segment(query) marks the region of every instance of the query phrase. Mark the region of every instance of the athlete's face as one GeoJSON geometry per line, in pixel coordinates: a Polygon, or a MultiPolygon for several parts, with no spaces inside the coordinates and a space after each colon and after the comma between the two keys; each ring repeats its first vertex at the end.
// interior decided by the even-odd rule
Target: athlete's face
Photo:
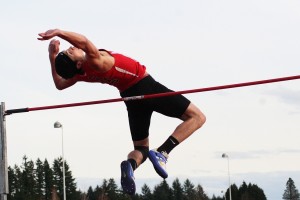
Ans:
{"type": "Polygon", "coordinates": [[[84,51],[78,48],[74,47],[71,47],[67,49],[64,53],[68,56],[74,61],[81,61],[83,60],[85,55],[84,51]]]}

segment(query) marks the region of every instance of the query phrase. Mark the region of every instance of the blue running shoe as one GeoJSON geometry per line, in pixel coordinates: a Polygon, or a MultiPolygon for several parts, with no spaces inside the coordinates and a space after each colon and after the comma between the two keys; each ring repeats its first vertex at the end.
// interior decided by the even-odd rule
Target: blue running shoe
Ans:
{"type": "Polygon", "coordinates": [[[164,152],[162,153],[158,152],[157,149],[154,149],[149,151],[149,158],[152,163],[154,167],[154,168],[159,175],[164,179],[168,177],[168,174],[166,170],[166,163],[168,158],[168,154],[164,152]]]}
{"type": "Polygon", "coordinates": [[[136,186],[134,180],[134,175],[132,167],[129,161],[123,161],[121,164],[121,185],[124,192],[130,195],[134,195],[136,190],[136,186]]]}

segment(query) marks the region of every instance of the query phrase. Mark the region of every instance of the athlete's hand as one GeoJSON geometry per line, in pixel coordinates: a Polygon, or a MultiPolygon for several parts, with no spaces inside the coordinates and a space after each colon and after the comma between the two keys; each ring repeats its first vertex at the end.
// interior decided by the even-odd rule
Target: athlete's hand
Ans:
{"type": "Polygon", "coordinates": [[[58,40],[53,39],[49,44],[48,51],[49,51],[49,55],[51,55],[56,56],[59,52],[60,41],[58,40]]]}
{"type": "Polygon", "coordinates": [[[59,31],[58,29],[52,29],[50,30],[49,30],[43,33],[41,33],[37,34],[41,37],[37,38],[39,40],[48,40],[58,35],[59,31]]]}

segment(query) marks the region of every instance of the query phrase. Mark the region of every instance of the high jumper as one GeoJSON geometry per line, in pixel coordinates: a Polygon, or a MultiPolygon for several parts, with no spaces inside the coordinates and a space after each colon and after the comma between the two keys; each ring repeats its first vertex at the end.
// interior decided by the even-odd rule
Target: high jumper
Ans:
{"type": "MultiPolygon", "coordinates": [[[[73,32],[57,29],[53,29],[39,34],[38,40],[47,40],[51,39],[48,49],[53,80],[57,89],[62,90],[72,86],[79,81],[90,82],[97,82],[114,86],[119,90],[121,97],[125,99],[132,96],[147,95],[162,93],[174,92],[155,80],[147,71],[145,66],[133,59],[122,54],[107,50],[97,48],[88,38],[81,34],[73,32]],[[68,42],[73,46],[63,51],[59,51],[60,41],[53,38],[58,37],[68,42]]],[[[121,162],[121,184],[124,192],[131,195],[135,194],[136,188],[134,180],[134,171],[149,157],[157,173],[163,178],[167,178],[166,163],[170,153],[175,147],[186,139],[202,126],[206,120],[205,115],[189,100],[181,94],[169,96],[158,98],[146,99],[142,101],[124,101],[127,108],[129,124],[134,149],[129,153],[127,159],[121,162]],[[182,121],[175,129],[161,146],[155,149],[149,150],[149,130],[151,118],[153,112],[157,112],[166,116],[180,119],[182,121]]]]}

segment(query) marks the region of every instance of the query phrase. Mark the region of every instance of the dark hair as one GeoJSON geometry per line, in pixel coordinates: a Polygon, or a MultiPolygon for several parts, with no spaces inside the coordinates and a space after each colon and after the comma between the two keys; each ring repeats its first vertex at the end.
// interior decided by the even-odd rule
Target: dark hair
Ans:
{"type": "Polygon", "coordinates": [[[56,73],[60,76],[65,79],[69,79],[73,77],[77,74],[81,74],[81,69],[78,69],[76,65],[77,65],[77,63],[67,56],[64,52],[61,52],[56,56],[55,61],[55,67],[56,73]]]}

